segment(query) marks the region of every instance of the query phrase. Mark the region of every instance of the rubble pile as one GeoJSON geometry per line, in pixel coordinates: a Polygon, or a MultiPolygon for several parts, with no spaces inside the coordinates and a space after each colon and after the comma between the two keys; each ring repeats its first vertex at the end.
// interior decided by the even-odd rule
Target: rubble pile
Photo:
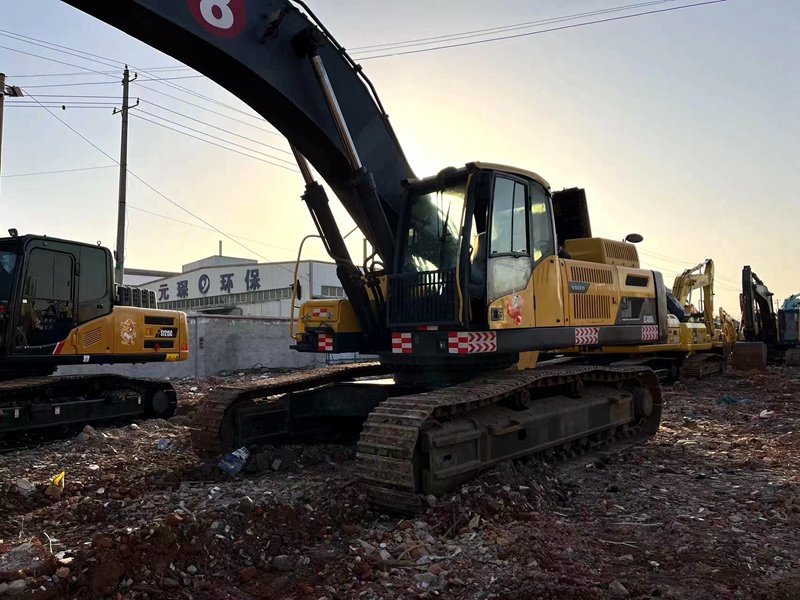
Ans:
{"type": "Polygon", "coordinates": [[[319,446],[253,449],[243,470],[233,478],[213,463],[202,463],[190,449],[188,423],[193,404],[226,379],[179,382],[181,413],[168,421],[149,421],[123,427],[85,430],[71,439],[0,455],[0,595],[25,598],[206,599],[284,598],[300,599],[523,598],[585,599],[626,598],[800,598],[800,542],[796,533],[800,518],[798,467],[800,371],[773,367],[768,374],[731,373],[723,377],[665,388],[666,407],[661,432],[648,444],[600,461],[581,463],[566,472],[533,461],[497,467],[447,497],[433,498],[424,512],[408,519],[373,511],[360,484],[353,447],[319,446]]]}

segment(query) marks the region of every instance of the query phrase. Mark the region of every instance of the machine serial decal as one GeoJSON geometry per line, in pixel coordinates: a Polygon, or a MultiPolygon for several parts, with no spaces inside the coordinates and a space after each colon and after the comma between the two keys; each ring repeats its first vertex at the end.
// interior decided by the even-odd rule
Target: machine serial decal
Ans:
{"type": "Polygon", "coordinates": [[[123,345],[134,345],[136,340],[137,335],[136,330],[136,324],[134,320],[129,318],[121,323],[121,341],[123,345]]]}

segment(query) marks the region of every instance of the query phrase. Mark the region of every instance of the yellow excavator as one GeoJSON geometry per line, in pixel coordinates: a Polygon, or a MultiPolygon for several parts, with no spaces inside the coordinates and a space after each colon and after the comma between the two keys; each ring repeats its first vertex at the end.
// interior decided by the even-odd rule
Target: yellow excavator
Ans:
{"type": "Polygon", "coordinates": [[[192,440],[197,453],[217,453],[249,445],[348,440],[356,443],[367,497],[382,510],[412,512],[499,462],[540,454],[564,458],[651,437],[659,427],[662,403],[660,382],[652,369],[642,365],[608,365],[604,352],[528,363],[533,368],[515,369],[522,356],[572,347],[588,350],[666,345],[670,335],[667,289],[659,272],[641,268],[634,244],[592,237],[586,194],[579,188],[554,191],[546,179],[528,169],[487,162],[472,162],[418,178],[408,163],[373,84],[306,4],[298,0],[190,0],[186,2],[63,0],[200,71],[251,106],[288,139],[306,185],[302,198],[336,268],[347,299],[306,301],[300,308],[293,348],[301,352],[358,352],[379,357],[377,363],[338,366],[237,387],[217,389],[197,409],[192,440]],[[313,177],[312,165],[340,201],[369,243],[370,255],[357,265],[333,216],[325,188],[313,177]]]}
{"type": "MultiPolygon", "coordinates": [[[[609,346],[582,349],[577,347],[556,351],[554,355],[573,356],[577,354],[589,355],[593,361],[604,360],[608,364],[618,366],[636,365],[651,367],[663,380],[675,381],[681,378],[699,378],[724,373],[726,365],[725,345],[721,329],[716,325],[714,317],[714,260],[708,259],[693,267],[685,270],[675,278],[672,289],[666,293],[668,335],[663,342],[656,344],[609,346]],[[692,293],[697,290],[701,291],[700,310],[692,303],[692,293]]],[[[635,311],[635,306],[622,306],[623,311],[635,311]]],[[[568,242],[567,251],[571,250],[568,242]]]]}
{"type": "Polygon", "coordinates": [[[100,246],[35,235],[20,235],[12,228],[9,237],[0,238],[0,444],[33,432],[72,425],[105,422],[125,418],[148,417],[170,418],[176,409],[176,392],[168,382],[109,374],[91,375],[51,376],[59,366],[145,363],[184,360],[188,357],[188,328],[184,312],[157,310],[154,292],[113,284],[111,252],[100,246]]]}

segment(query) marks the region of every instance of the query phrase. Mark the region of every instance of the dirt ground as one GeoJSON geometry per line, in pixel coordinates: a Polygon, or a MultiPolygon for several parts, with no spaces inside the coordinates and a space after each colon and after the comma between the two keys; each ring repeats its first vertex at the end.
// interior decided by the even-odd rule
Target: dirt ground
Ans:
{"type": "Polygon", "coordinates": [[[665,387],[666,406],[660,433],[648,443],[598,463],[584,463],[560,473],[537,463],[517,464],[490,471],[412,521],[372,512],[358,481],[354,449],[330,446],[281,449],[259,453],[237,477],[231,478],[213,464],[202,464],[190,450],[188,424],[194,403],[222,380],[179,382],[181,409],[174,419],[86,431],[77,437],[0,455],[0,594],[39,598],[242,599],[256,598],[341,600],[354,598],[535,599],[673,598],[678,599],[794,599],[800,597],[800,506],[797,451],[800,446],[800,371],[776,367],[759,374],[731,373],[717,379],[665,387]],[[63,491],[49,480],[64,471],[63,491]]]}

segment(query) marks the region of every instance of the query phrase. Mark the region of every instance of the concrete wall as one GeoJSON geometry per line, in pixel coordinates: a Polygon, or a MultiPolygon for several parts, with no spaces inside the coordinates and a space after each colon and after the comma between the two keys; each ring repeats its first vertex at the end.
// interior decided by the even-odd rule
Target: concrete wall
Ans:
{"type": "Polygon", "coordinates": [[[122,365],[69,366],[59,368],[58,374],[75,374],[105,372],[144,377],[168,377],[173,378],[214,376],[220,371],[250,368],[259,363],[265,367],[304,367],[313,365],[324,366],[326,357],[323,353],[300,353],[289,348],[292,340],[289,336],[289,322],[274,319],[239,316],[214,316],[201,315],[188,317],[190,344],[190,355],[188,360],[180,362],[122,365]],[[198,341],[204,339],[204,348],[200,350],[198,341]]]}

